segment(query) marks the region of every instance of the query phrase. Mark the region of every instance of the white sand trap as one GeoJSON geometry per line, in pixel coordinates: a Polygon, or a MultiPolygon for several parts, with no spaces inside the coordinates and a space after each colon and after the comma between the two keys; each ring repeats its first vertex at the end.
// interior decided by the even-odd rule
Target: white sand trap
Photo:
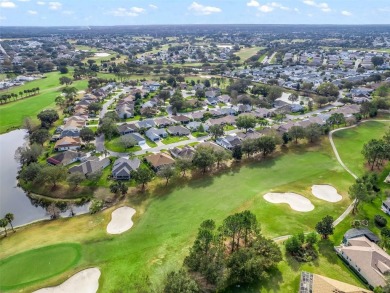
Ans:
{"type": "Polygon", "coordinates": [[[312,188],[312,194],[316,197],[322,200],[323,200],[330,202],[337,202],[341,200],[343,198],[342,197],[333,186],[327,185],[313,185],[312,188]]]}
{"type": "Polygon", "coordinates": [[[294,193],[268,193],[263,196],[265,200],[269,202],[278,204],[279,203],[286,203],[290,205],[291,209],[296,210],[294,211],[307,212],[311,211],[315,208],[314,207],[310,200],[306,198],[301,195],[294,193]]]}
{"type": "Polygon", "coordinates": [[[133,225],[132,216],[136,213],[135,209],[128,207],[121,207],[112,212],[112,218],[110,222],[107,226],[107,232],[110,234],[120,234],[130,229],[133,225]]]}
{"type": "Polygon", "coordinates": [[[76,292],[89,293],[96,293],[98,289],[99,285],[99,280],[101,273],[98,268],[90,268],[85,270],[84,270],[77,273],[71,277],[63,283],[57,286],[53,287],[44,288],[33,292],[34,293],[72,293],[76,292]]]}
{"type": "Polygon", "coordinates": [[[95,53],[95,56],[98,57],[106,57],[112,55],[108,53],[95,53]]]}

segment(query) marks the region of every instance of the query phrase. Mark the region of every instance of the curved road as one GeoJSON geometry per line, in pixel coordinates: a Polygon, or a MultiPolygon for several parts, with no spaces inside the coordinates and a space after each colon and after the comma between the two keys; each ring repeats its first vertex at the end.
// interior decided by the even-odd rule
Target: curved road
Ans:
{"type": "MultiPolygon", "coordinates": [[[[351,171],[344,163],[341,159],[338,152],[334,142],[333,139],[333,133],[334,133],[341,130],[353,128],[365,122],[372,121],[385,122],[389,122],[390,120],[365,120],[356,125],[345,127],[340,128],[330,131],[328,136],[334,153],[338,162],[355,180],[359,177],[351,171]]],[[[333,222],[333,226],[336,226],[345,219],[348,214],[352,211],[355,200],[354,200],[340,216],[333,222]]],[[[288,240],[287,239],[292,236],[290,235],[285,235],[273,238],[275,242],[288,240]]]]}

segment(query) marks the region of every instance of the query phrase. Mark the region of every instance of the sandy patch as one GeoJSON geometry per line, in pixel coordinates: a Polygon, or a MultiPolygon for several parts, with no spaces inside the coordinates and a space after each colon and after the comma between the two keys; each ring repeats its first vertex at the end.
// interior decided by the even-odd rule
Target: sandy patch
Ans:
{"type": "Polygon", "coordinates": [[[136,213],[135,209],[128,207],[121,207],[112,212],[112,218],[110,222],[107,226],[107,232],[110,234],[120,234],[130,229],[133,225],[132,216],[136,213]]]}
{"type": "Polygon", "coordinates": [[[108,53],[95,53],[95,56],[98,57],[106,57],[112,55],[108,53]]]}
{"type": "Polygon", "coordinates": [[[341,200],[343,198],[342,197],[333,186],[327,185],[313,185],[312,188],[312,194],[316,197],[322,200],[323,200],[330,202],[337,202],[341,200]]]}
{"type": "Polygon", "coordinates": [[[89,293],[93,293],[97,292],[99,285],[98,281],[100,277],[101,273],[98,268],[91,268],[79,272],[74,275],[67,280],[63,283],[57,286],[53,287],[44,288],[33,292],[36,293],[69,293],[78,292],[89,293]]]}
{"type": "Polygon", "coordinates": [[[294,193],[268,193],[263,196],[265,200],[269,202],[278,204],[279,203],[286,203],[290,205],[291,209],[296,210],[294,211],[307,212],[311,211],[315,208],[314,207],[310,200],[306,198],[301,195],[294,193]]]}

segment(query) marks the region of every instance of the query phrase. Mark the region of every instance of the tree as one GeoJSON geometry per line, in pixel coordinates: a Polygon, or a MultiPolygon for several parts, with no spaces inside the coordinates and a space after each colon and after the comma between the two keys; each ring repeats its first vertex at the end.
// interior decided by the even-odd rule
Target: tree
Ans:
{"type": "Polygon", "coordinates": [[[383,140],[373,139],[368,142],[369,143],[364,144],[363,148],[362,153],[364,157],[371,166],[371,170],[373,170],[375,165],[379,165],[381,164],[383,160],[388,159],[390,158],[390,144],[387,143],[383,140]]]}
{"type": "Polygon", "coordinates": [[[374,56],[371,58],[371,62],[372,62],[374,66],[379,66],[383,64],[384,62],[384,58],[380,56],[374,56]]]}
{"type": "Polygon", "coordinates": [[[5,236],[6,238],[8,234],[7,233],[7,228],[6,228],[8,224],[8,220],[4,218],[3,218],[1,219],[0,220],[0,226],[2,229],[3,227],[5,232],[5,236]]]}
{"type": "Polygon", "coordinates": [[[79,134],[81,139],[85,142],[89,143],[89,142],[94,140],[95,139],[95,135],[92,129],[87,127],[85,127],[80,130],[80,134],[79,134]]]}
{"type": "Polygon", "coordinates": [[[137,142],[132,136],[128,135],[124,135],[120,137],[120,142],[124,149],[126,150],[136,145],[137,143],[137,142]]]}
{"type": "Polygon", "coordinates": [[[170,272],[166,277],[164,284],[164,288],[163,292],[166,293],[194,293],[199,292],[199,289],[196,283],[188,274],[184,269],[180,269],[179,271],[174,272],[170,272]]]}
{"type": "Polygon", "coordinates": [[[284,145],[288,144],[288,143],[291,139],[288,133],[289,132],[284,132],[282,136],[283,144],[284,145]]]}
{"type": "Polygon", "coordinates": [[[288,100],[292,102],[293,103],[297,101],[298,101],[298,95],[294,93],[293,93],[289,95],[288,100]]]}
{"type": "Polygon", "coordinates": [[[15,156],[19,161],[22,165],[28,165],[32,163],[37,161],[40,155],[42,154],[43,148],[42,146],[35,143],[30,146],[24,146],[20,147],[16,150],[16,154],[15,156]]]}
{"type": "Polygon", "coordinates": [[[14,219],[14,214],[12,213],[7,213],[5,216],[5,218],[11,226],[11,227],[13,231],[14,232],[15,232],[14,228],[12,224],[12,223],[14,219]]]}
{"type": "Polygon", "coordinates": [[[110,118],[106,118],[106,117],[102,119],[102,123],[100,125],[98,129],[98,133],[102,133],[104,134],[106,139],[111,140],[114,135],[118,135],[119,133],[117,126],[114,120],[110,118]]]}
{"type": "Polygon", "coordinates": [[[186,175],[186,171],[190,170],[192,167],[192,160],[189,158],[177,158],[175,162],[175,166],[179,173],[180,172],[181,172],[183,177],[186,175]]]}
{"type": "Polygon", "coordinates": [[[23,167],[19,175],[19,177],[20,179],[25,181],[26,182],[32,182],[37,178],[41,171],[42,167],[37,163],[35,162],[23,167]]]}
{"type": "Polygon", "coordinates": [[[61,74],[67,74],[69,71],[67,67],[65,66],[59,66],[58,68],[61,74]]]}
{"type": "Polygon", "coordinates": [[[122,181],[118,181],[110,185],[110,192],[116,194],[121,193],[123,197],[124,196],[125,196],[128,190],[128,186],[123,182],[122,181]]]}
{"type": "Polygon", "coordinates": [[[224,135],[224,132],[223,125],[213,125],[209,127],[209,133],[211,134],[214,139],[215,140],[220,137],[224,135]]]}
{"type": "Polygon", "coordinates": [[[46,210],[49,215],[51,219],[56,219],[60,217],[60,213],[61,211],[54,202],[50,204],[46,209],[46,210]]]}
{"type": "Polygon", "coordinates": [[[165,186],[167,186],[170,179],[176,175],[175,169],[173,167],[166,165],[168,166],[164,166],[158,170],[157,175],[158,177],[166,179],[165,186]]]}
{"type": "Polygon", "coordinates": [[[230,153],[224,150],[215,150],[214,152],[215,160],[217,164],[217,168],[219,168],[221,162],[229,160],[231,157],[230,153]]]}
{"type": "Polygon", "coordinates": [[[364,202],[369,201],[370,197],[369,191],[367,188],[366,184],[360,180],[358,180],[352,185],[351,185],[349,189],[349,193],[350,197],[354,202],[352,213],[354,214],[358,211],[358,207],[359,203],[363,201],[364,202]]]}
{"type": "Polygon", "coordinates": [[[327,122],[330,126],[331,124],[333,129],[334,127],[334,125],[336,125],[338,126],[342,124],[346,124],[346,121],[344,115],[341,113],[334,113],[328,118],[327,122]]]}
{"type": "Polygon", "coordinates": [[[50,138],[50,135],[48,130],[44,128],[42,128],[35,131],[31,134],[29,138],[31,143],[35,143],[39,144],[43,146],[44,142],[50,138]]]}
{"type": "Polygon", "coordinates": [[[281,88],[277,86],[271,86],[268,91],[267,98],[270,102],[274,102],[276,99],[281,97],[283,92],[281,88]]]}
{"type": "Polygon", "coordinates": [[[96,113],[102,109],[102,105],[99,103],[94,102],[88,105],[88,110],[91,112],[96,113]]]}
{"type": "Polygon", "coordinates": [[[248,129],[253,128],[256,126],[256,119],[254,116],[250,115],[242,115],[238,117],[236,121],[236,124],[239,129],[245,129],[245,133],[247,133],[248,129]]]}
{"type": "Polygon", "coordinates": [[[205,173],[209,167],[210,167],[214,164],[215,160],[214,150],[210,147],[198,147],[195,153],[192,161],[193,165],[194,166],[202,170],[202,173],[205,173]]]}
{"type": "Polygon", "coordinates": [[[339,93],[339,90],[337,86],[330,82],[324,82],[326,83],[322,83],[317,89],[317,93],[320,95],[328,97],[338,97],[339,93]]]}
{"type": "Polygon", "coordinates": [[[53,109],[48,109],[40,112],[37,116],[37,118],[41,121],[41,125],[44,127],[51,126],[52,124],[53,123],[59,119],[59,116],[57,112],[53,109]]]}
{"type": "Polygon", "coordinates": [[[333,220],[334,221],[332,216],[326,215],[321,221],[317,223],[315,228],[317,232],[321,235],[323,239],[327,239],[329,235],[333,235],[334,228],[333,224],[333,220]]]}
{"type": "Polygon", "coordinates": [[[270,136],[262,136],[256,140],[256,147],[258,151],[262,152],[263,156],[264,157],[265,157],[275,151],[276,147],[276,140],[274,137],[270,136]]]}
{"type": "Polygon", "coordinates": [[[305,136],[305,131],[303,127],[301,126],[293,126],[289,129],[288,134],[290,138],[295,140],[295,143],[298,143],[298,139],[304,138],[305,136]]]}
{"type": "Polygon", "coordinates": [[[23,128],[27,129],[28,133],[32,133],[36,127],[36,125],[30,117],[27,117],[23,119],[23,128]]]}
{"type": "Polygon", "coordinates": [[[86,178],[84,174],[80,172],[75,172],[70,174],[69,174],[67,178],[67,181],[70,186],[73,187],[73,190],[76,190],[80,183],[84,181],[86,178]]]}
{"type": "Polygon", "coordinates": [[[246,139],[242,141],[242,143],[241,148],[243,153],[247,154],[248,159],[251,155],[252,155],[257,151],[256,140],[252,139],[246,139]]]}
{"type": "Polygon", "coordinates": [[[237,145],[233,147],[232,153],[232,157],[236,160],[238,161],[242,159],[242,149],[240,145],[237,145]]]}
{"type": "Polygon", "coordinates": [[[66,102],[64,96],[60,95],[56,97],[55,100],[56,105],[61,107],[65,106],[66,102]]]}
{"type": "Polygon", "coordinates": [[[63,76],[59,78],[59,81],[61,85],[68,85],[72,84],[73,80],[71,78],[64,76],[63,76]]]}
{"type": "Polygon", "coordinates": [[[131,176],[134,178],[137,184],[142,184],[142,190],[145,190],[145,185],[153,179],[154,175],[154,173],[150,170],[146,168],[140,168],[137,170],[132,172],[131,176]]]}
{"type": "Polygon", "coordinates": [[[305,130],[305,137],[312,143],[316,141],[318,141],[322,134],[322,130],[321,125],[320,125],[317,123],[312,123],[308,125],[305,130]]]}
{"type": "Polygon", "coordinates": [[[308,107],[309,111],[312,111],[313,109],[313,102],[311,99],[308,103],[308,107]]]}
{"type": "Polygon", "coordinates": [[[66,179],[67,175],[67,170],[64,166],[58,166],[60,165],[54,166],[49,165],[42,168],[40,173],[37,178],[38,182],[45,184],[46,182],[50,182],[51,183],[53,188],[55,188],[58,182],[59,182],[66,179]]]}

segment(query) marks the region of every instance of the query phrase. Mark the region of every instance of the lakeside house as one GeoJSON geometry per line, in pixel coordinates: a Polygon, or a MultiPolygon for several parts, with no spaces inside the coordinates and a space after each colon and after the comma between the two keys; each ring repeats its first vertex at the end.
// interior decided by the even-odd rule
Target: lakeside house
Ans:
{"type": "Polygon", "coordinates": [[[148,156],[145,157],[145,161],[151,166],[153,170],[157,172],[160,169],[165,166],[171,166],[174,164],[175,160],[169,155],[165,153],[158,153],[156,154],[152,154],[148,156]]]}
{"type": "Polygon", "coordinates": [[[105,168],[110,165],[110,160],[109,158],[105,158],[101,160],[99,158],[95,157],[89,157],[88,160],[79,165],[71,167],[69,170],[70,173],[80,172],[87,176],[91,174],[104,169],[105,168]]]}

